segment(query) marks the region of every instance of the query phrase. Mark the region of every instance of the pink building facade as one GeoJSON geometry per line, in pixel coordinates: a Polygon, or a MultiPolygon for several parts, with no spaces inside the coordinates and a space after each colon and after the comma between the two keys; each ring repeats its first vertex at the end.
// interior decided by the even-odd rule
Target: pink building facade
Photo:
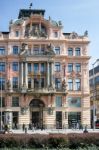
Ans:
{"type": "Polygon", "coordinates": [[[11,128],[21,128],[23,123],[27,125],[32,124],[37,128],[70,128],[76,126],[77,123],[84,126],[86,125],[90,126],[90,108],[89,85],[89,76],[88,65],[90,57],[88,55],[88,47],[89,41],[87,31],[83,35],[79,35],[75,32],[69,33],[63,33],[63,26],[61,21],[57,22],[52,20],[51,18],[45,19],[44,15],[46,10],[26,9],[21,9],[19,13],[18,19],[10,21],[9,28],[9,32],[0,32],[0,74],[1,104],[1,108],[0,108],[2,119],[2,124],[9,124],[11,128]]]}

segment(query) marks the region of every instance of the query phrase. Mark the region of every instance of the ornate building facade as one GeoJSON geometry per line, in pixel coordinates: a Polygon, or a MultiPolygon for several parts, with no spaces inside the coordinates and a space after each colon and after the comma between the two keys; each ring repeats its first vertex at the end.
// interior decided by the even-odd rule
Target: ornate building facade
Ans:
{"type": "Polygon", "coordinates": [[[58,128],[71,127],[76,125],[77,123],[90,126],[90,107],[89,84],[89,76],[88,65],[90,57],[88,55],[88,46],[89,42],[87,30],[83,35],[79,35],[75,32],[69,33],[63,33],[63,26],[60,20],[59,22],[53,21],[50,16],[48,20],[44,18],[45,10],[31,9],[21,9],[19,13],[18,19],[10,21],[9,26],[9,32],[1,32],[0,35],[0,86],[1,92],[0,105],[1,103],[0,111],[2,118],[2,123],[7,124],[9,123],[11,127],[15,127],[15,123],[20,128],[24,122],[27,126],[30,122],[37,128],[58,128]]]}

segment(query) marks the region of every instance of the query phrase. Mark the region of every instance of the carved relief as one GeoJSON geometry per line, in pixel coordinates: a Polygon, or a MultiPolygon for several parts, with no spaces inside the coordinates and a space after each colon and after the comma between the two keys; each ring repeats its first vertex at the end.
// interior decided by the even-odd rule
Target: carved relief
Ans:
{"type": "Polygon", "coordinates": [[[87,48],[85,47],[83,47],[83,52],[82,50],[83,54],[83,55],[87,55],[87,48]]]}
{"type": "Polygon", "coordinates": [[[77,39],[78,38],[78,34],[76,32],[72,32],[69,37],[71,39],[77,39]]]}

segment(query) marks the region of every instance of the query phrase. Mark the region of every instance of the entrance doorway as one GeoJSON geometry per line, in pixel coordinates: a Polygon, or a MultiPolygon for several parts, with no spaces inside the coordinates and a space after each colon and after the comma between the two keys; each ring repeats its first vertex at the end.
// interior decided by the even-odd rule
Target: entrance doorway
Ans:
{"type": "Polygon", "coordinates": [[[62,129],[62,111],[56,111],[56,129],[62,129]]]}
{"type": "Polygon", "coordinates": [[[81,125],[81,112],[69,112],[68,115],[68,122],[69,128],[77,128],[77,124],[81,125]]]}
{"type": "Polygon", "coordinates": [[[37,99],[33,99],[30,103],[30,117],[31,121],[30,121],[32,124],[36,129],[40,129],[44,128],[43,119],[43,109],[45,106],[43,102],[41,100],[37,99]]]}

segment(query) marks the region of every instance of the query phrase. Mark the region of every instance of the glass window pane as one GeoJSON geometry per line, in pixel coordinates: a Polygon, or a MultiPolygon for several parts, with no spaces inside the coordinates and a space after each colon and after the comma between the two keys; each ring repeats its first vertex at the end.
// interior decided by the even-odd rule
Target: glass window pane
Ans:
{"type": "Polygon", "coordinates": [[[0,55],[5,55],[5,47],[0,47],[0,55]]]}
{"type": "Polygon", "coordinates": [[[3,98],[0,97],[0,108],[1,106],[4,107],[5,107],[5,97],[1,97],[3,98]]]}
{"type": "Polygon", "coordinates": [[[74,64],[70,63],[68,65],[68,72],[72,72],[73,70],[73,65],[74,64]]]}
{"type": "Polygon", "coordinates": [[[14,55],[18,54],[18,46],[13,46],[13,54],[16,54],[14,55]]]}
{"type": "Polygon", "coordinates": [[[1,77],[0,78],[0,90],[5,90],[5,78],[1,77]]]}
{"type": "Polygon", "coordinates": [[[5,62],[0,62],[0,72],[5,72],[5,62]]]}
{"type": "Polygon", "coordinates": [[[76,63],[75,68],[76,72],[81,72],[81,64],[80,63],[76,63]]]}
{"type": "Polygon", "coordinates": [[[68,48],[68,56],[73,56],[73,49],[72,48],[68,48]]]}
{"type": "Polygon", "coordinates": [[[81,89],[81,80],[79,79],[75,79],[75,90],[80,91],[81,89]]]}
{"type": "Polygon", "coordinates": [[[12,107],[19,107],[19,97],[12,97],[12,107]]]}
{"type": "Polygon", "coordinates": [[[56,107],[62,107],[62,97],[60,96],[56,96],[56,107]]]}
{"type": "Polygon", "coordinates": [[[12,67],[13,71],[18,71],[18,62],[13,62],[12,67]]]}
{"type": "Polygon", "coordinates": [[[55,71],[58,71],[59,73],[60,69],[60,62],[56,62],[55,65],[55,71]]]}
{"type": "Polygon", "coordinates": [[[75,56],[80,56],[81,55],[80,48],[76,48],[75,51],[75,56]]]}
{"type": "Polygon", "coordinates": [[[68,79],[68,90],[73,90],[73,80],[72,79],[68,79]]]}
{"type": "Polygon", "coordinates": [[[55,47],[55,51],[56,55],[59,55],[60,53],[60,47],[55,47]]]}

